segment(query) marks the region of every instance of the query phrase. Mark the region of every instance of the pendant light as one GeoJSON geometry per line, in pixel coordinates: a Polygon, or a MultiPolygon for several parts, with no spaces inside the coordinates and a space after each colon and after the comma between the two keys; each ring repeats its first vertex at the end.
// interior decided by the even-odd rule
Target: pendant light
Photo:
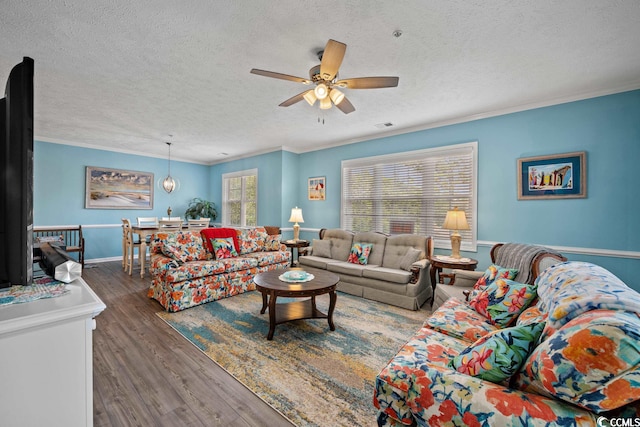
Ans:
{"type": "Polygon", "coordinates": [[[171,176],[171,169],[170,171],[171,163],[171,142],[165,142],[168,146],[168,174],[166,178],[162,181],[162,188],[168,193],[169,193],[173,192],[176,188],[176,182],[171,176]]]}

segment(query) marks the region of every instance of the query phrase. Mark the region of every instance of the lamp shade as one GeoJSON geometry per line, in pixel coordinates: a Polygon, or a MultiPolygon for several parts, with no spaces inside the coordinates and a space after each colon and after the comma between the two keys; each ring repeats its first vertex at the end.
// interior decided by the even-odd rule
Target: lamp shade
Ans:
{"type": "Polygon", "coordinates": [[[315,96],[314,90],[308,90],[303,96],[303,98],[307,101],[309,105],[313,106],[317,99],[316,94],[315,96]]]}
{"type": "Polygon", "coordinates": [[[315,87],[314,92],[315,96],[319,99],[321,100],[327,97],[328,95],[328,87],[324,83],[320,83],[315,87]]]}
{"type": "Polygon", "coordinates": [[[300,208],[296,207],[291,209],[291,215],[289,219],[289,222],[301,223],[305,223],[302,215],[302,211],[300,208]]]}
{"type": "Polygon", "coordinates": [[[338,105],[344,98],[345,96],[342,92],[337,89],[333,88],[332,88],[329,94],[330,97],[334,104],[338,105]]]}
{"type": "Polygon", "coordinates": [[[466,230],[470,229],[469,225],[466,218],[465,212],[455,207],[454,209],[447,212],[445,220],[443,226],[444,229],[453,230],[466,230]]]}

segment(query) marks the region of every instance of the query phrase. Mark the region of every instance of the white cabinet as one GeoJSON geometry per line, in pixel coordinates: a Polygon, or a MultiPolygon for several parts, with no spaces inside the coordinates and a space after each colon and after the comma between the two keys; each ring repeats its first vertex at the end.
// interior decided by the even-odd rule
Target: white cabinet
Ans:
{"type": "Polygon", "coordinates": [[[95,327],[95,317],[107,307],[81,278],[67,285],[71,292],[59,297],[0,307],[0,425],[9,427],[34,426],[93,426],[93,389],[92,334],[95,327]]]}

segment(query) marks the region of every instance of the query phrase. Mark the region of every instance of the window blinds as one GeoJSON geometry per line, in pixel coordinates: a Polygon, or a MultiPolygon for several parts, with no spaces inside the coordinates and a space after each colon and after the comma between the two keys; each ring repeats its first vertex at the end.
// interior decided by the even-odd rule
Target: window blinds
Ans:
{"type": "Polygon", "coordinates": [[[355,231],[377,231],[390,234],[414,233],[433,237],[438,247],[450,247],[450,231],[442,228],[447,211],[455,207],[464,210],[471,230],[460,230],[464,249],[475,250],[476,242],[476,186],[477,142],[383,156],[342,161],[342,228],[355,231]]]}

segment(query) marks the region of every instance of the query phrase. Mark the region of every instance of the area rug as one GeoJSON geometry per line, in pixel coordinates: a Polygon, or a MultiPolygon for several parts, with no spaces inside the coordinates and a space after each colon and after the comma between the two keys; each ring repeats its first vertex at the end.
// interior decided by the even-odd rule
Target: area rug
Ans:
{"type": "MultiPolygon", "coordinates": [[[[427,310],[412,311],[340,293],[334,314],[335,332],[330,330],[326,319],[299,320],[276,326],[273,341],[266,340],[269,327],[268,312],[261,315],[262,300],[260,292],[254,291],[174,313],[161,312],[157,315],[205,353],[209,357],[266,402],[298,426],[371,426],[376,424],[376,410],[372,403],[374,382],[377,374],[420,327],[429,315],[427,310]]],[[[328,295],[317,296],[317,307],[326,313],[329,302],[328,295]]]]}

